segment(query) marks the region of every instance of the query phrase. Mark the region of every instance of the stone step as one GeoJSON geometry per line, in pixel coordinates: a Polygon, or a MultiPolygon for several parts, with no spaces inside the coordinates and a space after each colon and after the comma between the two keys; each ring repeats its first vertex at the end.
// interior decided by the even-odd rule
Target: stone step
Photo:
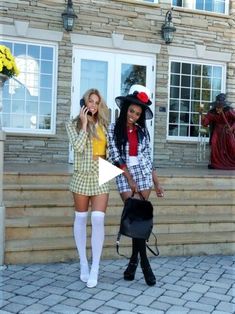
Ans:
{"type": "MultiPolygon", "coordinates": [[[[186,184],[191,184],[192,182],[195,184],[201,184],[203,179],[203,184],[208,185],[214,185],[215,183],[219,185],[223,185],[225,181],[230,181],[234,183],[234,175],[230,172],[226,172],[226,175],[220,172],[212,171],[209,172],[205,169],[199,171],[197,168],[197,174],[195,174],[195,169],[192,169],[192,173],[190,176],[190,169],[187,169],[187,174],[184,175],[184,170],[181,168],[179,168],[172,170],[172,174],[169,174],[169,169],[160,168],[162,169],[157,169],[159,180],[162,185],[168,185],[172,184],[173,185],[182,184],[182,180],[186,184]]],[[[4,173],[3,179],[4,185],[15,184],[25,184],[38,185],[36,184],[46,185],[63,184],[68,186],[71,179],[72,174],[65,172],[58,173],[53,173],[53,169],[50,169],[50,173],[24,172],[19,172],[9,171],[4,173]]],[[[109,182],[111,189],[116,189],[115,178],[109,182]]]]}
{"type": "MultiPolygon", "coordinates": [[[[72,195],[68,188],[61,184],[56,185],[38,185],[34,186],[30,185],[10,185],[4,186],[3,198],[4,202],[8,200],[24,200],[24,201],[32,199],[35,200],[55,200],[60,201],[65,200],[68,202],[72,202],[72,195]]],[[[228,184],[224,184],[220,186],[213,186],[207,187],[203,185],[197,185],[193,184],[189,185],[181,184],[182,185],[171,186],[173,185],[164,186],[165,194],[165,199],[170,198],[179,199],[192,198],[197,199],[204,198],[204,199],[212,197],[216,199],[220,199],[235,198],[235,187],[228,184]]],[[[117,192],[111,190],[110,195],[110,200],[115,202],[119,202],[120,198],[117,192]]]]}
{"type": "MultiPolygon", "coordinates": [[[[223,199],[171,199],[154,197],[153,191],[150,199],[154,207],[155,213],[160,214],[195,214],[193,213],[204,214],[212,212],[216,214],[222,213],[227,214],[235,214],[234,199],[231,198],[223,199]]],[[[13,200],[5,201],[6,213],[6,217],[33,216],[74,216],[74,209],[73,200],[70,202],[63,201],[57,203],[54,201],[49,201],[45,199],[40,200],[13,200]]],[[[120,216],[123,206],[123,204],[118,194],[118,199],[110,198],[107,210],[107,214],[119,214],[120,216]]]]}
{"type": "MultiPolygon", "coordinates": [[[[191,173],[182,169],[159,169],[159,179],[165,190],[165,198],[157,198],[154,191],[151,194],[150,199],[154,207],[154,231],[157,235],[161,255],[234,254],[235,250],[234,242],[235,208],[234,204],[235,194],[235,183],[233,173],[229,171],[209,171],[205,169],[194,169],[191,173]]],[[[30,171],[16,172],[4,172],[4,204],[6,208],[6,246],[5,263],[31,263],[65,261],[77,258],[73,235],[73,226],[74,208],[72,194],[68,189],[71,176],[71,166],[67,172],[60,168],[54,174],[54,167],[44,170],[44,164],[40,169],[31,164],[30,171]]],[[[108,258],[118,257],[115,250],[115,245],[123,204],[116,188],[115,180],[112,180],[110,186],[110,194],[105,223],[106,236],[103,257],[108,258]]],[[[122,253],[129,255],[131,251],[131,239],[122,236],[121,241],[122,253]]],[[[90,246],[90,240],[91,228],[89,219],[88,228],[88,246],[90,246]]],[[[153,245],[153,237],[149,241],[153,245]]]]}
{"type": "MultiPolygon", "coordinates": [[[[26,239],[58,237],[58,238],[71,236],[73,233],[73,217],[50,217],[27,217],[11,218],[6,220],[6,240],[19,239],[26,239]]],[[[158,215],[154,217],[154,230],[157,230],[157,234],[168,233],[181,233],[202,232],[206,229],[208,233],[210,232],[235,231],[235,217],[232,215],[228,215],[222,214],[224,215],[174,215],[176,216],[168,215],[158,215]]],[[[105,224],[105,233],[108,235],[117,235],[119,229],[120,219],[120,215],[106,215],[105,224]]],[[[87,233],[89,237],[91,233],[90,219],[88,221],[87,233]]]]}
{"type": "MultiPolygon", "coordinates": [[[[213,232],[209,233],[205,232],[199,232],[201,233],[161,234],[158,235],[158,244],[160,255],[165,256],[174,255],[172,256],[214,254],[230,254],[235,251],[235,241],[234,232],[213,232]]],[[[76,251],[73,237],[64,237],[59,239],[57,238],[32,239],[28,240],[15,240],[7,241],[6,247],[5,264],[31,263],[41,263],[65,261],[77,258],[77,253],[76,251]]],[[[116,242],[116,236],[105,236],[105,243],[102,258],[113,258],[114,256],[119,257],[116,252],[115,244],[116,242]]],[[[131,239],[126,237],[122,237],[121,240],[120,250],[122,254],[130,255],[131,249],[131,239]]],[[[154,240],[150,244],[154,249],[154,240]]],[[[87,253],[90,257],[90,248],[87,253]]]]}

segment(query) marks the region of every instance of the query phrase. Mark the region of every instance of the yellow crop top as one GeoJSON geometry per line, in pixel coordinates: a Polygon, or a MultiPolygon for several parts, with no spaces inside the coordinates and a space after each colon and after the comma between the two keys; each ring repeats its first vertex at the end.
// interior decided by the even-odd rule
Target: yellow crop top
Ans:
{"type": "Polygon", "coordinates": [[[92,141],[93,145],[93,155],[96,156],[105,156],[106,154],[106,150],[107,142],[105,134],[101,126],[99,124],[97,127],[97,134],[99,138],[100,139],[95,138],[94,137],[92,141]]]}

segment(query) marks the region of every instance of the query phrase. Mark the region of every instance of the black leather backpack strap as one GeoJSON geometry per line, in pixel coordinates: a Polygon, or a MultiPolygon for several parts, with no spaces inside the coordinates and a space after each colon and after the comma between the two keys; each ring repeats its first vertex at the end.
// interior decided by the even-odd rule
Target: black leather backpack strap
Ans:
{"type": "Polygon", "coordinates": [[[157,244],[157,239],[156,235],[152,232],[150,233],[154,236],[155,240],[155,247],[156,251],[155,252],[150,248],[148,244],[147,245],[148,239],[146,242],[146,246],[151,253],[156,256],[158,256],[160,254],[159,251],[157,244]]]}

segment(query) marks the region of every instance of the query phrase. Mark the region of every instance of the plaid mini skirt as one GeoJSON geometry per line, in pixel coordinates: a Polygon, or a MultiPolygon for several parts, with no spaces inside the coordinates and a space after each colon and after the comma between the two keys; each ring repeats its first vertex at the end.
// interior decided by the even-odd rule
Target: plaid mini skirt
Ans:
{"type": "Polygon", "coordinates": [[[86,173],[84,172],[74,171],[71,182],[70,183],[69,190],[74,193],[90,196],[102,194],[107,193],[109,193],[109,187],[108,183],[105,183],[99,186],[99,164],[98,160],[93,160],[92,163],[92,167],[91,172],[86,173]]]}
{"type": "MultiPolygon", "coordinates": [[[[153,185],[152,177],[152,173],[151,172],[147,175],[143,175],[143,174],[139,165],[132,165],[134,166],[129,166],[128,169],[133,178],[137,184],[138,186],[138,190],[141,191],[149,189],[151,189],[153,185]]],[[[130,191],[131,191],[130,187],[126,178],[123,174],[121,174],[116,177],[116,182],[118,187],[119,193],[130,191]]]]}

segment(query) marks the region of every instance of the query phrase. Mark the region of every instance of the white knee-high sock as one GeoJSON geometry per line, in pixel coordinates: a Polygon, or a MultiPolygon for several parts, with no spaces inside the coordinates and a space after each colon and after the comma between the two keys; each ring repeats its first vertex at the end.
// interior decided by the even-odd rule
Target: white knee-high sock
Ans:
{"type": "Polygon", "coordinates": [[[87,286],[90,287],[94,287],[97,285],[99,266],[101,256],[103,247],[104,239],[104,221],[105,213],[100,211],[92,211],[91,215],[92,233],[91,237],[92,257],[92,263],[91,270],[89,278],[87,282],[87,286]]]}
{"type": "Polygon", "coordinates": [[[89,277],[89,271],[87,258],[86,253],[86,232],[87,220],[88,212],[79,212],[75,211],[74,230],[74,236],[76,245],[80,259],[80,278],[83,282],[87,282],[87,281],[89,277]]]}

